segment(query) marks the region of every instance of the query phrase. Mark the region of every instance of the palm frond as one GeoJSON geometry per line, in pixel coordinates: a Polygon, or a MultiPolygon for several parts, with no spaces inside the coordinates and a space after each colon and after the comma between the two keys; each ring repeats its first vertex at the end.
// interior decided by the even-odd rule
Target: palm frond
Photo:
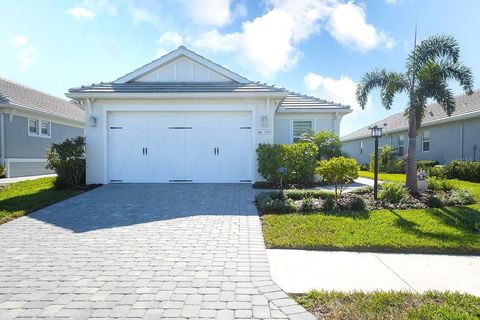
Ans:
{"type": "Polygon", "coordinates": [[[473,94],[473,74],[471,69],[460,62],[454,62],[442,60],[439,64],[439,70],[441,73],[444,80],[454,79],[459,82],[463,89],[466,94],[473,94]]]}
{"type": "Polygon", "coordinates": [[[428,62],[440,59],[445,59],[457,63],[460,56],[460,47],[456,39],[449,35],[440,34],[442,35],[435,35],[421,41],[408,57],[407,62],[407,70],[409,70],[409,74],[415,73],[417,71],[428,62]]]}
{"type": "Polygon", "coordinates": [[[408,90],[408,81],[403,73],[391,72],[384,69],[374,69],[374,70],[365,74],[358,85],[357,84],[356,95],[357,101],[363,110],[368,100],[368,97],[371,91],[376,88],[380,89],[380,92],[382,103],[386,109],[390,109],[392,105],[395,94],[404,91],[408,90]]]}

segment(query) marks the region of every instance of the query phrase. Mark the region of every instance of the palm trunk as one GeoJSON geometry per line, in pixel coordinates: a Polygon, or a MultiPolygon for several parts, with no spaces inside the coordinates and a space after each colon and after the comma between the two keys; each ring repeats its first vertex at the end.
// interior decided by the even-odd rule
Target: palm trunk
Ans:
{"type": "Polygon", "coordinates": [[[417,175],[416,145],[417,131],[417,122],[415,109],[411,104],[410,109],[408,123],[409,123],[408,136],[407,166],[406,167],[406,186],[412,194],[418,194],[417,175]]]}

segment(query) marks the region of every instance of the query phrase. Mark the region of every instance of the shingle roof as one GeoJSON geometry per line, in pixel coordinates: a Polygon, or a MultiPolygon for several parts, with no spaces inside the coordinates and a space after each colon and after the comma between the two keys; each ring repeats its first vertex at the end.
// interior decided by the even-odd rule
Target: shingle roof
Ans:
{"type": "Polygon", "coordinates": [[[289,92],[289,94],[284,100],[278,109],[279,112],[285,112],[308,111],[315,111],[321,109],[334,109],[351,110],[350,106],[344,105],[321,99],[312,96],[308,96],[297,93],[289,92]]]}
{"type": "Polygon", "coordinates": [[[70,93],[76,92],[89,93],[147,93],[151,92],[160,93],[185,93],[190,92],[194,93],[201,92],[250,92],[254,93],[269,92],[285,92],[285,89],[258,83],[240,83],[231,81],[233,82],[140,82],[114,83],[110,82],[106,83],[93,84],[89,86],[85,86],[69,89],[70,93]]]}
{"type": "MultiPolygon", "coordinates": [[[[400,112],[393,115],[373,123],[356,131],[342,137],[342,141],[348,141],[366,137],[370,137],[370,132],[369,127],[376,125],[383,128],[388,132],[397,131],[408,128],[408,121],[403,112],[400,112]]],[[[455,116],[458,116],[480,111],[480,90],[476,90],[472,95],[460,95],[455,98],[456,104],[456,110],[451,116],[453,121],[455,120],[455,116]]],[[[434,103],[427,106],[424,119],[421,125],[427,125],[433,122],[441,120],[448,120],[450,119],[440,104],[434,103]]]]}
{"type": "Polygon", "coordinates": [[[28,108],[43,112],[52,113],[65,118],[84,122],[84,112],[77,103],[59,98],[25,86],[20,84],[0,77],[0,104],[10,104],[28,108]]]}

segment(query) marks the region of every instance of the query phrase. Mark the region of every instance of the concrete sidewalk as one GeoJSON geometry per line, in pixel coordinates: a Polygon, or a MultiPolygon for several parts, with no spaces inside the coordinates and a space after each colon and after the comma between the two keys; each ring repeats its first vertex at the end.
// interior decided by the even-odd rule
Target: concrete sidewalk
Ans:
{"type": "Polygon", "coordinates": [[[268,249],[267,253],[273,280],[287,293],[302,293],[313,289],[347,291],[360,290],[366,291],[385,290],[398,290],[424,292],[428,290],[451,291],[459,291],[480,296],[480,256],[472,256],[430,255],[420,254],[359,253],[353,252],[335,252],[296,250],[268,249]]]}
{"type": "Polygon", "coordinates": [[[12,183],[20,182],[23,181],[34,180],[47,177],[54,177],[57,175],[55,174],[49,174],[45,175],[27,176],[24,177],[6,178],[1,178],[0,181],[0,186],[6,186],[12,183]]]}

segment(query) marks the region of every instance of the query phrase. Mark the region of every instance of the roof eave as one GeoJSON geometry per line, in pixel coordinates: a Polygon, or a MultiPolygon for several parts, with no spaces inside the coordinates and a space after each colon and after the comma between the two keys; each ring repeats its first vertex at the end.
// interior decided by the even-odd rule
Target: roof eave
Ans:
{"type": "Polygon", "coordinates": [[[162,99],[199,98],[254,98],[258,97],[263,98],[284,98],[287,94],[286,92],[282,92],[277,92],[181,92],[169,93],[147,92],[140,92],[136,93],[126,92],[71,92],[64,94],[68,97],[72,99],[94,98],[98,99],[100,98],[109,99],[126,99],[130,98],[135,99],[162,99]]]}
{"type": "Polygon", "coordinates": [[[61,113],[48,111],[43,109],[30,107],[28,106],[16,103],[11,102],[9,103],[4,103],[0,104],[0,108],[10,108],[14,109],[17,108],[24,111],[31,112],[35,114],[41,115],[45,115],[56,118],[61,119],[65,121],[69,121],[73,123],[79,124],[83,126],[85,122],[76,118],[68,117],[61,113]]]}
{"type": "Polygon", "coordinates": [[[286,114],[293,113],[337,113],[348,114],[352,112],[354,110],[343,108],[303,108],[289,109],[279,108],[276,113],[282,113],[286,114]]]}

